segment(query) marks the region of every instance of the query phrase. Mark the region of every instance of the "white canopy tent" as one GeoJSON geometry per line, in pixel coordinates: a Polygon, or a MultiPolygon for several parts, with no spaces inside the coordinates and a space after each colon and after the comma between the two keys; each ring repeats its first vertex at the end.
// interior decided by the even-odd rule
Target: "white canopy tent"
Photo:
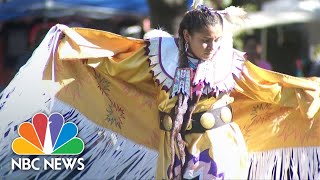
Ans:
{"type": "Polygon", "coordinates": [[[305,30],[309,32],[311,41],[320,41],[320,39],[317,34],[318,29],[317,24],[318,22],[320,26],[320,0],[275,0],[268,2],[264,3],[261,11],[252,13],[249,13],[248,18],[245,22],[243,26],[238,29],[235,33],[239,33],[244,31],[256,29],[261,29],[261,43],[263,48],[262,53],[262,58],[266,59],[267,45],[267,27],[273,27],[297,23],[309,23],[309,28],[305,30]]]}
{"type": "Polygon", "coordinates": [[[264,28],[279,25],[296,23],[300,23],[314,21],[320,21],[320,1],[318,0],[276,0],[274,1],[266,2],[263,6],[261,11],[249,14],[248,18],[244,26],[239,29],[241,30],[251,29],[264,28]]]}

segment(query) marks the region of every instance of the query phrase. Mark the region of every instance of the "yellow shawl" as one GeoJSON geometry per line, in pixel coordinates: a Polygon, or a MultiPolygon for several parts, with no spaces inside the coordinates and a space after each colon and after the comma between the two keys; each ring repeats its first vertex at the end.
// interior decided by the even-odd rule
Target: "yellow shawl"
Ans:
{"type": "MultiPolygon", "coordinates": [[[[107,32],[97,30],[81,28],[63,28],[64,36],[59,45],[54,68],[52,68],[52,60],[48,65],[44,74],[45,79],[52,79],[52,69],[55,69],[55,79],[57,83],[57,92],[56,97],[62,101],[74,107],[97,124],[120,134],[127,138],[154,150],[159,150],[160,145],[162,147],[164,132],[159,129],[159,120],[158,109],[161,108],[165,111],[173,107],[176,99],[168,99],[168,94],[155,83],[151,73],[146,50],[147,45],[144,40],[127,38],[107,32]]],[[[263,152],[282,148],[309,147],[320,147],[320,115],[319,110],[320,104],[319,97],[320,91],[318,79],[298,78],[262,69],[246,60],[244,70],[240,79],[235,80],[237,84],[232,96],[236,99],[232,105],[235,122],[239,125],[246,141],[247,148],[250,153],[263,152]]],[[[211,98],[198,104],[196,112],[207,110],[216,99],[211,98]]]]}

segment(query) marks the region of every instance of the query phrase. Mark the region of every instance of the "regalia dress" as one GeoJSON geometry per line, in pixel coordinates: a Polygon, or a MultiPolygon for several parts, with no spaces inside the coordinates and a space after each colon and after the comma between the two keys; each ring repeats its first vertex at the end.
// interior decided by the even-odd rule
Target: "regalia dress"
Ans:
{"type": "MultiPolygon", "coordinates": [[[[176,69],[179,68],[177,39],[170,37],[154,37],[147,40],[129,38],[103,31],[84,28],[69,28],[63,25],[56,25],[49,32],[28,62],[19,72],[0,96],[0,108],[1,130],[0,149],[1,177],[10,179],[19,177],[32,178],[56,178],[137,179],[168,179],[169,167],[171,161],[170,140],[170,128],[166,119],[171,116],[177,99],[172,93],[176,77],[176,69]],[[17,128],[22,122],[29,121],[36,112],[50,113],[57,112],[63,115],[67,122],[74,122],[79,128],[78,137],[84,141],[85,147],[83,153],[77,156],[85,159],[85,167],[83,171],[27,171],[11,170],[10,159],[19,156],[12,152],[10,143],[18,136],[17,128]]],[[[197,104],[185,136],[186,148],[186,160],[183,175],[180,171],[181,162],[179,154],[175,152],[174,176],[189,179],[195,178],[206,179],[254,179],[319,178],[320,124],[319,103],[319,80],[315,78],[311,79],[294,77],[262,69],[245,60],[243,52],[233,49],[231,35],[225,34],[222,45],[212,61],[204,62],[193,57],[188,57],[189,69],[191,69],[190,86],[195,87],[201,82],[203,86],[201,99],[197,104]],[[233,103],[225,104],[216,103],[224,93],[235,99],[233,103]],[[214,125],[200,122],[204,115],[214,119],[214,125]]]]}

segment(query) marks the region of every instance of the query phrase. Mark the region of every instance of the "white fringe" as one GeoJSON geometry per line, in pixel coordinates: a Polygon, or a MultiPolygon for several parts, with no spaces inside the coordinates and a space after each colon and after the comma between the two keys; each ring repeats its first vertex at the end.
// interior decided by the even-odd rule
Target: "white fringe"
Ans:
{"type": "Polygon", "coordinates": [[[61,32],[54,26],[49,32],[42,42],[40,46],[33,54],[25,66],[22,67],[19,72],[6,88],[0,95],[0,179],[101,179],[155,179],[158,153],[157,152],[135,143],[118,134],[94,124],[91,120],[87,118],[76,109],[66,104],[52,96],[56,91],[54,84],[51,80],[42,80],[43,72],[49,61],[50,55],[54,49],[61,32]],[[74,122],[78,127],[79,131],[78,136],[85,142],[85,148],[82,154],[75,156],[21,156],[14,154],[11,148],[12,141],[18,136],[18,126],[23,122],[30,121],[34,114],[39,112],[43,112],[49,116],[49,113],[58,112],[64,115],[66,121],[74,122]],[[21,157],[33,159],[34,158],[50,158],[59,157],[84,158],[85,169],[81,171],[76,170],[42,170],[37,171],[33,170],[24,171],[22,170],[11,170],[11,158],[16,160],[21,157]]]}
{"type": "Polygon", "coordinates": [[[0,150],[2,137],[6,134],[6,136],[10,135],[13,131],[11,129],[30,118],[30,114],[34,114],[40,111],[42,112],[48,110],[50,107],[48,103],[53,94],[56,92],[56,89],[51,81],[42,80],[45,67],[46,67],[50,59],[51,54],[54,48],[54,45],[60,36],[62,32],[54,25],[49,31],[37,49],[33,52],[32,56],[24,66],[20,68],[19,72],[15,76],[9,84],[0,94],[0,119],[1,123],[0,128],[0,150]]]}
{"type": "Polygon", "coordinates": [[[272,150],[261,152],[250,153],[250,160],[249,158],[250,166],[248,179],[275,179],[279,180],[294,179],[320,179],[320,147],[301,147],[297,148],[284,148],[272,150]]]}
{"type": "MultiPolygon", "coordinates": [[[[95,124],[75,109],[63,103],[63,102],[55,98],[53,107],[50,112],[60,112],[65,118],[65,122],[73,122],[77,125],[79,130],[78,137],[82,139],[86,145],[83,153],[77,156],[19,156],[14,154],[11,149],[11,143],[18,135],[17,129],[15,129],[13,135],[4,137],[0,142],[1,146],[0,152],[0,177],[7,179],[16,179],[22,177],[25,179],[94,179],[155,179],[158,153],[155,151],[131,141],[116,133],[101,127],[95,124]],[[20,157],[31,157],[36,157],[41,159],[45,158],[47,159],[55,157],[64,158],[84,158],[85,169],[81,171],[75,170],[63,170],[59,171],[51,170],[43,170],[43,168],[38,171],[31,170],[27,171],[17,170],[11,171],[11,158],[16,159],[20,157]]],[[[33,114],[30,113],[30,119],[33,114]]]]}

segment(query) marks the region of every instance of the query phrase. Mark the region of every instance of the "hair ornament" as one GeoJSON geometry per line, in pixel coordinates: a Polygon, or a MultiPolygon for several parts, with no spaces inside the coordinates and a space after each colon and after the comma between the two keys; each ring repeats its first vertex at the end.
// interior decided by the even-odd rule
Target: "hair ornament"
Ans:
{"type": "Polygon", "coordinates": [[[230,6],[224,10],[216,11],[220,14],[223,15],[224,18],[232,24],[239,25],[243,25],[245,20],[248,17],[246,11],[243,10],[243,8],[232,6],[230,6]]]}
{"type": "Polygon", "coordinates": [[[209,8],[206,6],[202,4],[197,6],[197,10],[199,10],[208,14],[213,15],[214,12],[216,12],[212,9],[214,8],[209,8]]]}
{"type": "Polygon", "coordinates": [[[246,11],[245,12],[243,8],[232,6],[225,8],[227,9],[221,10],[214,10],[213,8],[209,8],[206,6],[202,4],[195,4],[198,2],[195,0],[192,7],[198,10],[206,13],[212,15],[214,15],[214,13],[218,13],[224,19],[225,19],[230,23],[234,25],[243,25],[246,18],[247,19],[248,17],[246,11]]]}
{"type": "Polygon", "coordinates": [[[199,5],[203,5],[203,0],[193,0],[192,7],[191,5],[192,9],[197,9],[199,5]]]}

